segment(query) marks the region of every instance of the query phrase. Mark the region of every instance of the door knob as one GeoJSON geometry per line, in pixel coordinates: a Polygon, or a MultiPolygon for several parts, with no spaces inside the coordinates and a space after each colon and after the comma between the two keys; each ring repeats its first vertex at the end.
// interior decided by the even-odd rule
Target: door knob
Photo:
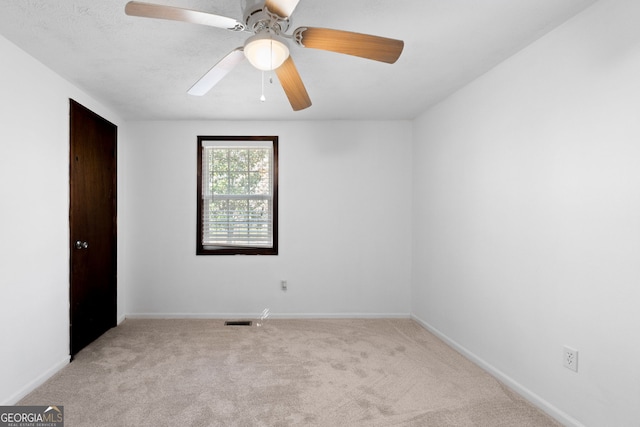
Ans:
{"type": "Polygon", "coordinates": [[[89,245],[88,246],[88,242],[84,241],[85,242],[78,240],[75,243],[75,248],[78,249],[87,249],[89,245]]]}

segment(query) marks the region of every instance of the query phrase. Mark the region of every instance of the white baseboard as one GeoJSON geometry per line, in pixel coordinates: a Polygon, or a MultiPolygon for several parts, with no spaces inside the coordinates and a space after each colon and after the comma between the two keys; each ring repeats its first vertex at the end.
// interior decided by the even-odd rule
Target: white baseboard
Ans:
{"type": "Polygon", "coordinates": [[[515,392],[565,426],[578,427],[585,427],[582,423],[559,409],[544,399],[499,370],[447,336],[418,317],[412,314],[410,317],[427,330],[435,335],[444,342],[493,376],[515,392]]]}
{"type": "Polygon", "coordinates": [[[0,406],[6,406],[15,405],[19,401],[37,388],[62,369],[70,363],[70,356],[66,356],[65,358],[48,369],[32,381],[27,384],[20,390],[7,399],[5,402],[0,403],[0,406]]]}
{"type": "MultiPolygon", "coordinates": [[[[395,318],[408,319],[412,317],[409,313],[270,313],[268,317],[272,319],[384,319],[395,318]]],[[[131,313],[124,316],[129,319],[252,319],[261,317],[261,313],[131,313]]]]}
{"type": "Polygon", "coordinates": [[[410,319],[411,315],[408,313],[310,313],[279,313],[270,315],[270,318],[279,319],[410,319]]]}

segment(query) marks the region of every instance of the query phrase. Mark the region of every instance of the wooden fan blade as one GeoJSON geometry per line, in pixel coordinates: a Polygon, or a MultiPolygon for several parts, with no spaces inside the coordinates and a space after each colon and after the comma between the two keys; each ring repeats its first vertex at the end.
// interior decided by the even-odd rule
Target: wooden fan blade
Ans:
{"type": "Polygon", "coordinates": [[[280,67],[275,70],[281,84],[294,111],[302,110],[311,106],[312,104],[303,82],[291,57],[289,57],[280,67]]]}
{"type": "Polygon", "coordinates": [[[236,31],[242,31],[246,28],[242,23],[232,18],[225,17],[203,12],[180,8],[133,1],[126,3],[125,10],[126,15],[171,20],[210,26],[236,31]]]}
{"type": "Polygon", "coordinates": [[[300,0],[266,0],[265,5],[270,12],[284,19],[285,19],[291,16],[296,7],[300,0]]]}
{"type": "Polygon", "coordinates": [[[396,62],[403,50],[404,42],[399,40],[364,34],[345,31],[321,28],[312,28],[300,27],[294,33],[294,39],[303,47],[325,50],[364,58],[389,63],[391,64],[396,62]]]}
{"type": "Polygon", "coordinates": [[[203,96],[208,92],[231,71],[241,62],[245,59],[243,47],[238,47],[226,56],[215,65],[188,90],[188,94],[196,96],[203,96]]]}

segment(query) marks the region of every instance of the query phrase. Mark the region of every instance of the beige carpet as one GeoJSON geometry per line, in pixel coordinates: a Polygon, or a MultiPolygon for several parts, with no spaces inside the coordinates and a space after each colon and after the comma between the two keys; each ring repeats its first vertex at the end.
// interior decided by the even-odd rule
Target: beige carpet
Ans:
{"type": "Polygon", "coordinates": [[[64,405],[65,426],[468,426],[559,426],[553,420],[515,394],[411,320],[269,320],[261,327],[225,326],[222,320],[127,320],[79,353],[74,361],[42,386],[23,399],[21,405],[64,405]]]}

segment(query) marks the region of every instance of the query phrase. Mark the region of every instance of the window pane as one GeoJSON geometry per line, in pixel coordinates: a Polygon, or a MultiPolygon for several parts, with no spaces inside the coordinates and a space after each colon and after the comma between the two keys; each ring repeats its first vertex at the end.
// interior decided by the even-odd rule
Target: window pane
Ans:
{"type": "Polygon", "coordinates": [[[270,204],[268,200],[249,200],[249,209],[251,213],[252,219],[258,228],[263,229],[270,226],[270,217],[271,215],[270,204]]]}
{"type": "Polygon", "coordinates": [[[228,220],[227,219],[228,201],[224,200],[217,200],[215,201],[211,201],[205,205],[204,220],[205,227],[204,234],[206,236],[208,241],[218,241],[226,239],[228,225],[227,227],[228,220]]]}
{"type": "Polygon", "coordinates": [[[244,195],[248,194],[248,181],[249,181],[247,172],[229,172],[229,182],[228,193],[224,193],[222,194],[244,195]]]}
{"type": "Polygon", "coordinates": [[[229,167],[228,159],[228,155],[227,150],[213,149],[214,150],[209,150],[212,156],[212,160],[209,160],[211,168],[216,171],[228,171],[228,165],[229,167]]]}
{"type": "Polygon", "coordinates": [[[248,149],[228,149],[229,155],[229,170],[234,171],[248,171],[248,149]]]}
{"type": "Polygon", "coordinates": [[[261,171],[268,170],[269,166],[269,149],[252,149],[249,153],[249,170],[254,171],[261,171]]]}
{"type": "Polygon", "coordinates": [[[259,172],[250,172],[249,175],[248,190],[248,194],[254,194],[252,195],[261,194],[269,194],[269,186],[268,175],[266,178],[263,173],[259,172]]]}
{"type": "Polygon", "coordinates": [[[229,176],[228,172],[214,172],[212,178],[212,184],[210,189],[212,194],[229,194],[229,176]]]}

